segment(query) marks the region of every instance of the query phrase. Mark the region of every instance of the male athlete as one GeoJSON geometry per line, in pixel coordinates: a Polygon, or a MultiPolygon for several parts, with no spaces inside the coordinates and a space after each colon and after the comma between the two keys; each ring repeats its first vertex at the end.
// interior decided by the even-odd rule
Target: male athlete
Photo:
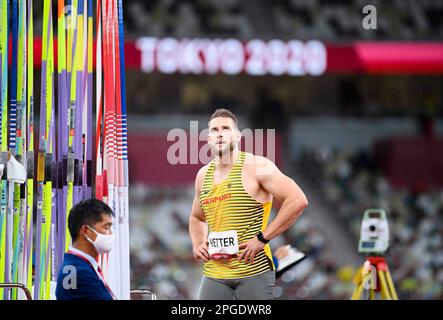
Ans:
{"type": "Polygon", "coordinates": [[[205,300],[257,299],[259,300],[272,299],[275,280],[275,269],[270,248],[268,242],[288,229],[296,220],[307,206],[308,202],[303,192],[293,180],[280,172],[273,162],[265,158],[240,151],[237,147],[241,137],[236,116],[227,109],[219,109],[214,112],[209,121],[208,143],[214,156],[213,160],[198,171],[195,183],[195,195],[189,222],[189,231],[193,246],[193,254],[196,259],[204,261],[203,276],[198,299],[205,300]],[[267,227],[273,196],[281,201],[281,207],[277,215],[267,227]]]}

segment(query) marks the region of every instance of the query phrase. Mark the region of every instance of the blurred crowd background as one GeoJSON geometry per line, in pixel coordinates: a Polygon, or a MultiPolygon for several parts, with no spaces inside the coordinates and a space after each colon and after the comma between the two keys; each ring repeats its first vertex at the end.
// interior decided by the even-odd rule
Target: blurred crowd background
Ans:
{"type": "MultiPolygon", "coordinates": [[[[166,140],[169,129],[180,128],[189,132],[190,121],[198,121],[200,130],[204,129],[213,110],[219,107],[229,108],[238,115],[241,129],[276,128],[279,146],[276,150],[279,168],[294,179],[306,193],[310,204],[298,221],[283,235],[271,241],[272,249],[288,243],[306,253],[309,257],[277,279],[274,295],[276,299],[349,299],[355,286],[353,278],[366,257],[357,252],[361,221],[365,208],[383,208],[387,213],[390,230],[390,248],[386,255],[400,299],[443,299],[443,80],[441,74],[366,74],[362,72],[326,73],[318,77],[300,76],[199,75],[147,73],[129,69],[126,74],[129,121],[129,156],[131,176],[130,198],[131,258],[131,288],[152,288],[160,299],[196,299],[201,277],[201,264],[193,259],[188,229],[188,220],[194,194],[193,179],[199,165],[167,165],[166,148],[172,144],[166,140]]],[[[249,39],[314,39],[331,43],[352,43],[358,41],[441,41],[443,37],[443,0],[408,1],[370,1],[377,8],[378,26],[376,30],[364,30],[361,25],[363,0],[284,0],[272,1],[202,0],[190,1],[166,0],[136,1],[124,0],[126,39],[135,39],[140,36],[191,38],[195,37],[249,39]]],[[[277,213],[279,204],[275,204],[272,215],[277,213]]]]}
{"type": "Polygon", "coordinates": [[[442,5],[440,1],[431,0],[417,1],[400,0],[388,1],[375,0],[370,2],[363,0],[315,0],[311,1],[295,0],[276,0],[272,1],[264,0],[247,1],[227,0],[223,1],[211,0],[154,0],[152,1],[128,1],[126,12],[128,32],[139,35],[164,36],[172,35],[177,37],[222,36],[220,37],[232,36],[243,39],[268,36],[290,37],[299,39],[314,38],[320,38],[336,41],[367,39],[415,40],[424,38],[431,38],[440,40],[443,34],[443,27],[441,19],[442,5]],[[375,5],[382,14],[379,19],[379,26],[376,33],[367,33],[361,27],[361,8],[366,4],[375,5]]]}

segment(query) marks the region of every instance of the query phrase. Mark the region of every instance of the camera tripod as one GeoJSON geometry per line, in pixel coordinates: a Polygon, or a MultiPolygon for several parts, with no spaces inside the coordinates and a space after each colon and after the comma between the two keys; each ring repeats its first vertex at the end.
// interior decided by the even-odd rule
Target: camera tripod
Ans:
{"type": "Polygon", "coordinates": [[[362,270],[357,275],[355,280],[356,286],[351,299],[354,300],[375,300],[377,291],[379,292],[382,300],[398,300],[398,298],[388,266],[383,256],[373,256],[369,255],[362,267],[362,270]],[[364,292],[363,298],[361,297],[364,292]]]}

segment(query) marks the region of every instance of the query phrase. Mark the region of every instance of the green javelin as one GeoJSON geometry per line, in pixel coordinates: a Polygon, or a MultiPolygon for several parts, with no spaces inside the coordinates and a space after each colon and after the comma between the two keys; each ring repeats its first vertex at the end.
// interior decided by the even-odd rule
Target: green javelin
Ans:
{"type": "MultiPolygon", "coordinates": [[[[26,11],[25,0],[19,0],[18,44],[17,75],[17,118],[16,145],[15,150],[17,159],[22,165],[26,165],[26,154],[24,149],[26,148],[26,128],[25,124],[26,118],[25,92],[26,88],[26,41],[26,11]]],[[[24,226],[26,203],[26,195],[25,184],[15,183],[14,202],[13,240],[13,256],[12,281],[16,283],[24,283],[23,265],[24,241],[24,226]]],[[[13,290],[13,299],[17,299],[17,291],[13,290]]]]}
{"type": "Polygon", "coordinates": [[[39,264],[37,285],[38,295],[39,300],[44,299],[44,290],[46,262],[46,236],[46,224],[49,223],[46,216],[45,205],[45,159],[47,156],[47,139],[48,133],[46,129],[46,109],[48,92],[47,85],[47,72],[48,30],[49,3],[44,0],[43,7],[43,17],[42,40],[42,59],[41,82],[42,89],[41,90],[40,120],[39,141],[39,150],[38,161],[37,178],[39,185],[39,199],[41,196],[41,202],[38,203],[38,208],[41,209],[41,228],[37,227],[37,238],[39,248],[38,257],[38,264],[39,264]]]}
{"type": "Polygon", "coordinates": [[[33,251],[33,199],[34,191],[33,187],[34,183],[34,113],[33,80],[34,75],[33,70],[34,66],[33,61],[33,11],[32,0],[28,0],[28,27],[27,44],[28,48],[27,75],[27,131],[27,138],[28,136],[27,145],[27,212],[25,248],[25,255],[26,279],[25,279],[27,288],[31,291],[32,289],[32,265],[33,259],[32,255],[33,251]]]}
{"type": "Polygon", "coordinates": [[[49,1],[49,14],[48,18],[49,32],[49,39],[47,55],[47,72],[46,76],[47,82],[46,107],[46,121],[47,143],[47,151],[45,159],[45,176],[46,180],[44,185],[43,202],[43,209],[47,219],[46,223],[45,238],[46,251],[45,290],[44,295],[45,299],[50,299],[50,291],[52,268],[55,267],[52,263],[53,260],[51,250],[52,241],[55,241],[54,235],[51,231],[52,225],[52,183],[53,185],[52,174],[53,134],[54,122],[53,99],[54,60],[52,10],[52,5],[51,0],[45,0],[45,4],[49,1]]]}
{"type": "Polygon", "coordinates": [[[51,217],[52,191],[51,168],[52,157],[51,122],[53,121],[52,112],[52,101],[53,94],[52,90],[53,64],[53,47],[52,42],[53,38],[52,25],[52,8],[50,0],[45,0],[43,9],[42,64],[42,102],[40,115],[39,150],[37,176],[41,201],[38,205],[41,211],[41,221],[37,221],[37,238],[39,250],[36,254],[38,257],[38,272],[36,272],[36,290],[38,299],[49,299],[49,291],[50,285],[49,280],[51,272],[51,260],[48,252],[48,248],[51,242],[50,235],[52,216],[51,217]]]}
{"type": "Polygon", "coordinates": [[[48,16],[49,12],[48,7],[48,3],[44,1],[43,8],[42,46],[41,55],[41,83],[39,127],[37,166],[36,174],[37,188],[37,198],[35,247],[35,267],[34,290],[34,300],[40,300],[43,298],[43,294],[45,262],[45,232],[46,219],[44,209],[43,211],[45,170],[46,142],[46,138],[47,134],[45,130],[46,128],[44,124],[46,116],[46,98],[47,92],[46,83],[47,61],[47,41],[48,16]]]}
{"type": "MultiPolygon", "coordinates": [[[[8,71],[8,0],[0,0],[0,83],[0,109],[1,127],[0,148],[1,154],[0,159],[0,163],[4,165],[6,170],[8,151],[8,137],[7,133],[8,109],[7,103],[8,99],[8,79],[7,75],[8,71]]],[[[0,254],[0,279],[0,283],[4,282],[5,278],[5,261],[6,241],[5,243],[6,223],[7,195],[7,187],[6,176],[5,174],[1,177],[0,190],[0,254]]],[[[4,296],[4,290],[0,288],[0,300],[2,300],[4,296]]]]}

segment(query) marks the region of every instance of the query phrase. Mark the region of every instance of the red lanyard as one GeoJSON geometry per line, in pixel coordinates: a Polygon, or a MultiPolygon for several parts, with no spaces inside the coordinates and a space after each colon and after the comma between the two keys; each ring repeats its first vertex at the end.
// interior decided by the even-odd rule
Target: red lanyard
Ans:
{"type": "Polygon", "coordinates": [[[80,258],[89,264],[96,272],[98,271],[98,275],[109,292],[114,300],[117,300],[115,296],[112,291],[108,285],[105,280],[105,278],[99,265],[97,271],[88,259],[81,255],[77,253],[70,250],[69,249],[68,253],[76,256],[80,258]]]}

